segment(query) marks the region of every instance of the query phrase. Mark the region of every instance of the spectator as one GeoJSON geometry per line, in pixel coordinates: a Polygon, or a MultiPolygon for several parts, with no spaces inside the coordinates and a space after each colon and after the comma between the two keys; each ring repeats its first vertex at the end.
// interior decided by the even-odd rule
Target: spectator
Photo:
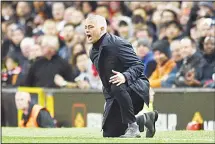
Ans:
{"type": "Polygon", "coordinates": [[[56,27],[58,32],[61,31],[64,25],[63,20],[64,16],[65,6],[63,2],[54,2],[52,6],[52,13],[53,19],[56,23],[56,27]]]}
{"type": "Polygon", "coordinates": [[[161,82],[164,77],[165,77],[172,71],[176,64],[175,63],[171,58],[170,53],[168,49],[169,45],[167,41],[161,40],[162,41],[158,41],[153,44],[152,48],[154,55],[155,60],[157,64],[157,65],[155,70],[149,78],[150,86],[153,88],[157,88],[161,87],[161,82]]]}
{"type": "Polygon", "coordinates": [[[184,57],[183,63],[179,71],[176,75],[176,80],[175,82],[177,87],[200,87],[201,85],[201,81],[202,77],[203,67],[206,63],[201,53],[198,51],[196,46],[194,42],[189,38],[183,38],[181,41],[182,50],[184,57]]]}
{"type": "Polygon", "coordinates": [[[128,40],[129,41],[131,40],[133,33],[132,24],[131,26],[131,21],[130,19],[126,17],[123,17],[119,20],[118,25],[118,30],[119,36],[123,38],[128,40]]]}
{"type": "Polygon", "coordinates": [[[72,24],[66,24],[63,29],[62,34],[65,44],[58,52],[59,56],[60,56],[67,61],[69,61],[69,60],[71,57],[71,52],[74,45],[77,41],[78,40],[74,39],[74,28],[72,24]]]}
{"type": "Polygon", "coordinates": [[[76,9],[73,7],[69,7],[65,10],[64,15],[64,24],[69,24],[67,23],[72,24],[73,20],[73,13],[76,9]]]}
{"type": "Polygon", "coordinates": [[[181,46],[180,41],[181,40],[175,40],[171,42],[170,47],[172,55],[172,59],[175,61],[176,65],[173,69],[167,76],[163,78],[161,83],[161,87],[167,87],[171,88],[176,86],[175,85],[176,74],[179,70],[182,65],[183,59],[183,55],[181,46]]]}
{"type": "Polygon", "coordinates": [[[175,21],[171,21],[166,23],[165,22],[166,28],[166,34],[165,34],[169,42],[169,43],[173,40],[178,39],[182,39],[183,35],[182,36],[183,31],[181,30],[183,30],[181,25],[179,25],[181,24],[175,21]]]}
{"type": "Polygon", "coordinates": [[[3,3],[2,6],[2,12],[1,10],[2,17],[2,19],[3,17],[2,22],[4,21],[7,21],[12,19],[14,14],[14,10],[11,4],[7,3],[3,3]]]}
{"type": "Polygon", "coordinates": [[[161,22],[162,24],[172,21],[177,21],[177,16],[176,12],[172,11],[174,10],[168,9],[164,9],[162,13],[161,14],[161,22]]]}
{"type": "Polygon", "coordinates": [[[4,63],[5,67],[5,68],[2,69],[2,85],[3,87],[7,87],[18,86],[20,83],[20,74],[22,70],[20,66],[19,67],[19,62],[15,54],[12,54],[8,55],[5,59],[3,65],[4,63]]]}
{"type": "Polygon", "coordinates": [[[215,74],[215,37],[206,37],[204,41],[204,48],[203,52],[204,54],[204,58],[207,62],[207,63],[204,67],[202,82],[203,87],[211,87],[211,88],[215,87],[214,80],[213,82],[212,76],[214,72],[215,74]]]}
{"type": "Polygon", "coordinates": [[[97,6],[97,2],[95,1],[84,1],[86,2],[82,2],[81,5],[81,10],[83,13],[85,17],[89,14],[95,11],[97,6]]]}
{"type": "Polygon", "coordinates": [[[20,61],[22,69],[22,75],[25,76],[26,76],[29,70],[31,64],[31,60],[30,53],[32,49],[32,48],[34,45],[35,44],[34,39],[30,38],[31,37],[27,37],[23,39],[20,45],[22,54],[21,61],[20,61]]]}
{"type": "Polygon", "coordinates": [[[23,27],[24,27],[24,28],[26,32],[26,36],[32,36],[33,18],[31,11],[32,13],[31,7],[29,2],[23,1],[22,2],[18,2],[16,8],[16,18],[15,16],[16,20],[17,24],[18,24],[23,27]]]}
{"type": "MultiPolygon", "coordinates": [[[[56,87],[58,86],[54,83],[54,79],[55,75],[59,74],[60,75],[66,80],[73,82],[74,80],[74,78],[71,67],[70,66],[66,61],[61,58],[56,54],[59,47],[59,42],[57,36],[45,35],[42,40],[42,48],[43,56],[33,63],[30,69],[24,84],[25,86],[36,87],[56,87]]],[[[67,86],[67,84],[66,84],[62,86],[67,86]]]]}
{"type": "Polygon", "coordinates": [[[24,37],[24,31],[22,27],[16,26],[15,26],[12,31],[11,38],[11,43],[8,44],[10,45],[6,45],[9,47],[5,47],[3,48],[3,52],[5,55],[12,54],[17,55],[17,57],[20,63],[21,63],[22,58],[23,56],[21,52],[20,45],[21,42],[24,37]]]}
{"type": "Polygon", "coordinates": [[[37,104],[33,104],[31,101],[31,97],[29,93],[25,92],[17,92],[15,96],[15,101],[17,109],[19,109],[23,111],[22,119],[20,123],[19,124],[18,123],[19,127],[38,128],[36,127],[48,128],[52,128],[56,127],[55,124],[54,120],[51,116],[47,109],[37,104]]]}
{"type": "Polygon", "coordinates": [[[145,67],[144,72],[145,75],[149,78],[154,71],[156,67],[156,65],[157,65],[155,60],[154,57],[152,50],[151,52],[151,47],[150,43],[148,39],[142,39],[138,40],[137,52],[137,56],[141,59],[145,67]]]}
{"type": "Polygon", "coordinates": [[[109,13],[108,9],[109,9],[107,5],[101,5],[97,6],[97,7],[95,11],[96,14],[99,15],[100,15],[106,18],[106,20],[109,20],[109,13]]]}

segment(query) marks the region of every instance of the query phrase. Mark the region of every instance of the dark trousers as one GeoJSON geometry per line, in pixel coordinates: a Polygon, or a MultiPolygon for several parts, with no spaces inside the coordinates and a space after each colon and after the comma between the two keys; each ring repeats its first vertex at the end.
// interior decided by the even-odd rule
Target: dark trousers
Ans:
{"type": "Polygon", "coordinates": [[[135,115],[138,114],[139,111],[142,110],[144,102],[143,99],[130,89],[124,84],[123,84],[119,86],[112,85],[110,95],[114,98],[113,103],[109,112],[107,118],[103,127],[103,136],[106,137],[119,137],[119,136],[124,134],[128,126],[128,123],[132,123],[136,121],[136,119],[135,115]]]}

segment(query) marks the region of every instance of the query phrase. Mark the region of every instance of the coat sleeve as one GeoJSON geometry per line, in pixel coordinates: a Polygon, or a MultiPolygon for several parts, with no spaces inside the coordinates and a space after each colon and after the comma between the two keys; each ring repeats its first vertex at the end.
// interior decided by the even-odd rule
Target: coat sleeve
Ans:
{"type": "Polygon", "coordinates": [[[128,43],[122,43],[118,46],[119,50],[119,53],[118,53],[120,61],[121,61],[126,70],[123,74],[125,77],[128,84],[129,85],[133,83],[142,73],[143,75],[144,70],[144,66],[140,59],[139,59],[134,51],[132,45],[128,43]]]}

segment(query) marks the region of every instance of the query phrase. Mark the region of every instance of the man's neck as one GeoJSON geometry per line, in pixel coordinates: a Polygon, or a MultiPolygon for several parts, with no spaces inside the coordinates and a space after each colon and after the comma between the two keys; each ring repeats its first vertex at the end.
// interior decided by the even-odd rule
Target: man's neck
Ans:
{"type": "Polygon", "coordinates": [[[106,34],[105,32],[104,34],[102,34],[99,40],[93,44],[93,47],[98,48],[103,40],[106,34]]]}

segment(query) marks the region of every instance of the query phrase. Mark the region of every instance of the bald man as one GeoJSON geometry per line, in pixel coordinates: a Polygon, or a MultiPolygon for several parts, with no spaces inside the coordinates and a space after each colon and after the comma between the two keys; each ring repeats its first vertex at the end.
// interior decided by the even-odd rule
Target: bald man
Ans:
{"type": "Polygon", "coordinates": [[[136,55],[131,44],[121,38],[111,34],[107,33],[107,26],[105,18],[101,16],[92,14],[87,17],[85,24],[85,32],[87,37],[87,41],[93,44],[93,47],[90,52],[90,58],[98,71],[103,85],[103,92],[106,102],[102,128],[103,130],[103,137],[112,137],[133,138],[140,137],[140,131],[143,131],[144,126],[147,128],[146,137],[153,137],[155,133],[155,122],[157,121],[158,115],[157,111],[146,113],[140,116],[136,117],[134,116],[143,108],[144,102],[149,106],[149,82],[145,75],[143,74],[144,70],[144,66],[141,61],[136,55]]]}
{"type": "Polygon", "coordinates": [[[41,106],[36,104],[32,104],[31,101],[31,97],[29,93],[25,92],[17,92],[15,96],[15,100],[17,109],[19,109],[23,111],[22,119],[20,123],[19,122],[19,127],[36,127],[51,128],[55,127],[54,120],[51,116],[47,109],[41,106]]]}

